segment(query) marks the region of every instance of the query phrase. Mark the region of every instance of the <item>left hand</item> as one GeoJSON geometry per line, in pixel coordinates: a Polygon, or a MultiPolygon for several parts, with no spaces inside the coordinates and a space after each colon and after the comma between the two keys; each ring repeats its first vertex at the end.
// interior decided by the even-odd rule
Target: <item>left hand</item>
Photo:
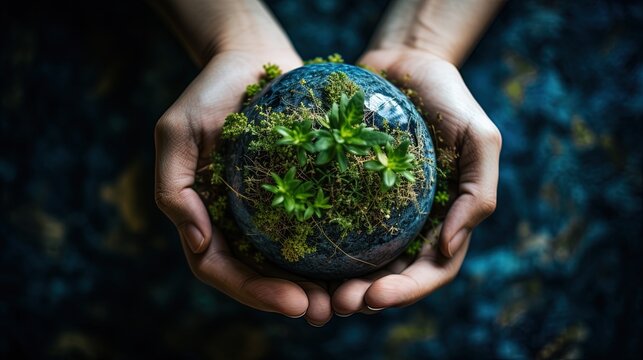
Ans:
{"type": "Polygon", "coordinates": [[[358,312],[371,313],[385,308],[409,305],[418,301],[455,278],[460,269],[467,251],[472,230],[495,210],[501,138],[499,131],[472,96],[455,66],[437,56],[426,52],[401,47],[369,51],[359,62],[379,70],[386,70],[389,79],[400,82],[408,76],[406,83],[408,87],[418,92],[425,105],[425,109],[432,117],[439,112],[444,120],[434,124],[447,146],[455,146],[459,154],[457,168],[457,197],[450,208],[442,225],[435,229],[439,250],[426,243],[416,258],[412,259],[402,256],[383,269],[361,278],[351,279],[338,286],[332,297],[333,310],[341,316],[358,312]]]}

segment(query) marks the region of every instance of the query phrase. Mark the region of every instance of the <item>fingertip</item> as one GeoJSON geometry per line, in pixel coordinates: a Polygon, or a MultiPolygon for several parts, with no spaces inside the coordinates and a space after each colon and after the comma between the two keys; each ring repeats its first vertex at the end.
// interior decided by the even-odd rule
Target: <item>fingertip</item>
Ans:
{"type": "Polygon", "coordinates": [[[304,290],[295,284],[287,280],[273,278],[272,281],[262,281],[254,287],[252,291],[255,298],[260,300],[270,311],[278,313],[291,318],[299,318],[305,315],[309,306],[308,299],[304,290]]]}
{"type": "Polygon", "coordinates": [[[364,299],[368,308],[372,310],[376,311],[391,307],[398,306],[405,304],[411,296],[410,294],[417,285],[413,283],[407,276],[397,274],[393,274],[378,280],[372,284],[365,294],[364,299]]]}
{"type": "Polygon", "coordinates": [[[447,245],[447,252],[446,256],[450,258],[454,256],[460,249],[471,232],[468,228],[463,228],[457,232],[455,236],[451,239],[449,241],[447,245]]]}

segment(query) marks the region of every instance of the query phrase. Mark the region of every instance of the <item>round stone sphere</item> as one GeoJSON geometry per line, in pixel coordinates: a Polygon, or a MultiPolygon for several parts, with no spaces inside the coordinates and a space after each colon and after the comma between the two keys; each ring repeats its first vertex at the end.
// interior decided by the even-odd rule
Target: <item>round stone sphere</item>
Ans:
{"type": "MultiPolygon", "coordinates": [[[[414,105],[399,89],[383,78],[363,68],[345,64],[328,63],[307,65],[293,70],[272,81],[242,110],[250,122],[258,123],[259,117],[257,107],[270,108],[274,111],[285,111],[294,104],[313,107],[308,90],[312,91],[318,99],[323,99],[324,87],[329,76],[335,72],[342,72],[363,89],[365,111],[372,112],[375,126],[381,129],[385,121],[393,128],[397,127],[409,133],[409,137],[414,144],[423,143],[423,156],[430,160],[423,163],[426,186],[418,186],[417,201],[391,210],[390,217],[382,221],[399,230],[393,233],[379,228],[369,234],[364,231],[351,232],[340,241],[340,228],[336,224],[324,225],[323,231],[315,231],[307,239],[309,244],[315,246],[316,251],[306,255],[297,262],[286,261],[281,254],[281,244],[265,235],[253,222],[254,210],[251,203],[231,190],[229,194],[230,209],[239,227],[256,248],[272,262],[290,272],[316,279],[339,279],[357,277],[381,268],[402,253],[406,247],[417,235],[427,220],[434,197],[436,178],[434,146],[426,124],[414,105]],[[306,91],[301,87],[306,84],[306,91]]],[[[247,146],[251,139],[249,135],[244,135],[229,144],[227,150],[225,176],[229,184],[240,194],[244,194],[244,167],[249,155],[247,146]]],[[[331,104],[325,103],[324,108],[330,108],[331,104]]],[[[276,207],[274,211],[285,211],[276,207]]]]}

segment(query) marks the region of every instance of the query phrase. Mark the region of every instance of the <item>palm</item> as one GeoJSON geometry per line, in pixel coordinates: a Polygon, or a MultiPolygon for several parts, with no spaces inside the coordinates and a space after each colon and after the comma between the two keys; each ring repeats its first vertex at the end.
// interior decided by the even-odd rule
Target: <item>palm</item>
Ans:
{"type": "Polygon", "coordinates": [[[424,103],[424,110],[431,116],[441,114],[443,120],[433,124],[447,146],[455,146],[460,156],[457,165],[457,197],[449,210],[442,226],[435,230],[440,250],[426,244],[416,259],[400,258],[382,270],[363,278],[346,281],[337,288],[331,301],[336,312],[344,314],[396,306],[404,306],[415,302],[453,279],[462,265],[468,246],[471,230],[495,209],[495,205],[500,139],[498,131],[469,92],[458,71],[454,66],[438,58],[411,51],[380,50],[368,53],[360,61],[373,68],[386,70],[388,77],[418,92],[424,103]]]}

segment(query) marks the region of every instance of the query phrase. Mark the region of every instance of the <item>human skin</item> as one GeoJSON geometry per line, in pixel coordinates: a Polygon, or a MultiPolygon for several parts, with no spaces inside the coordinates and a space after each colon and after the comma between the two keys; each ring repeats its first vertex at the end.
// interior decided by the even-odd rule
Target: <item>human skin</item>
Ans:
{"type": "Polygon", "coordinates": [[[329,321],[333,313],[347,315],[357,312],[369,313],[384,308],[411,304],[454,278],[462,263],[472,229],[494,210],[500,145],[499,133],[469,93],[454,65],[461,62],[493,15],[489,2],[438,2],[401,0],[391,8],[371,46],[360,62],[388,71],[389,76],[396,79],[411,74],[411,86],[423,96],[429,112],[444,114],[442,133],[447,141],[457,146],[461,156],[459,163],[459,195],[448,214],[440,235],[440,252],[426,245],[417,259],[399,258],[384,269],[363,278],[351,279],[340,284],[327,284],[308,280],[274,269],[259,273],[232,255],[221,233],[212,227],[206,208],[192,187],[198,170],[207,165],[226,116],[241,107],[246,85],[257,82],[264,63],[276,63],[285,71],[301,66],[302,62],[282,30],[264,6],[257,0],[166,0],[152,2],[169,21],[186,44],[196,62],[203,67],[201,72],[159,120],[155,129],[156,159],[155,196],[158,206],[176,225],[190,267],[197,278],[242,303],[259,310],[278,313],[291,317],[304,317],[311,325],[320,326],[329,321]]]}
{"type": "Polygon", "coordinates": [[[470,93],[457,68],[464,60],[500,7],[502,1],[478,1],[474,0],[448,1],[399,0],[390,7],[369,48],[359,61],[373,68],[385,70],[390,79],[405,82],[408,87],[418,92],[430,117],[441,115],[442,120],[434,124],[447,146],[455,146],[459,155],[457,163],[457,195],[440,227],[428,237],[438,237],[438,249],[426,243],[415,259],[401,257],[382,270],[365,277],[349,280],[337,286],[332,296],[333,309],[339,315],[345,316],[358,312],[370,313],[391,307],[398,307],[415,303],[455,278],[464,260],[473,229],[495,210],[501,136],[497,129],[470,93]]]}

